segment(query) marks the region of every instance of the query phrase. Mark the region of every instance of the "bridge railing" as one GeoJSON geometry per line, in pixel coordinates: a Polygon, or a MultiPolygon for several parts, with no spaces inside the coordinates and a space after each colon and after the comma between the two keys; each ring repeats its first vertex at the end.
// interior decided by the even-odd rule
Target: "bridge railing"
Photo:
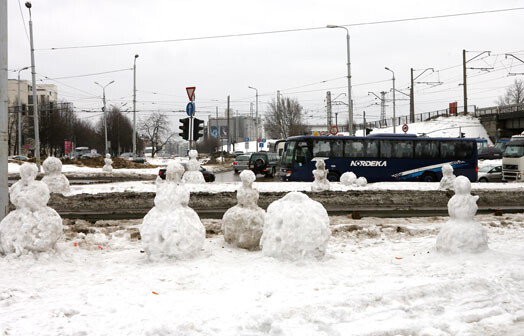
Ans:
{"type": "Polygon", "coordinates": [[[524,109],[524,104],[514,104],[510,105],[498,106],[482,108],[475,109],[473,115],[477,117],[486,115],[501,114],[515,112],[523,111],[524,109]]]}

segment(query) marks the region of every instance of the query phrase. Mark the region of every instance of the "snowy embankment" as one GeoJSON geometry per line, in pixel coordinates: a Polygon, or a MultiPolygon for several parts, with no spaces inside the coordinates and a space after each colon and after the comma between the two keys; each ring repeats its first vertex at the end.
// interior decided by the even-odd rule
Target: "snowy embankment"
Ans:
{"type": "Polygon", "coordinates": [[[328,245],[326,257],[321,261],[286,262],[263,256],[261,251],[246,251],[225,245],[222,235],[207,238],[201,256],[187,261],[149,262],[145,254],[140,253],[140,242],[131,239],[127,230],[112,231],[105,223],[93,228],[98,233],[85,235],[68,231],[58,244],[58,253],[16,258],[0,257],[0,334],[7,335],[312,335],[522,335],[524,321],[524,214],[499,217],[483,215],[475,217],[488,231],[490,251],[481,254],[445,256],[434,252],[436,236],[446,217],[397,219],[367,218],[358,221],[343,217],[331,217],[334,234],[328,245]]]}

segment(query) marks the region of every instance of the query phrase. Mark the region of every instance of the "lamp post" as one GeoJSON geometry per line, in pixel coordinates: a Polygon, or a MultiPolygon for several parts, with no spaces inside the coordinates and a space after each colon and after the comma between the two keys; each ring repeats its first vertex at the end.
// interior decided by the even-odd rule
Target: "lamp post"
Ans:
{"type": "Polygon", "coordinates": [[[136,159],[136,60],[139,56],[137,53],[134,57],[133,76],[133,134],[132,138],[133,152],[133,159],[136,159]]]}
{"type": "Polygon", "coordinates": [[[17,101],[18,113],[18,155],[22,155],[22,133],[21,118],[22,120],[21,111],[21,103],[20,90],[21,92],[20,85],[20,72],[24,70],[31,68],[29,67],[25,67],[18,70],[18,83],[17,81],[18,87],[18,97],[17,101]]]}
{"type": "Polygon", "coordinates": [[[256,146],[256,151],[257,153],[259,148],[258,135],[258,91],[256,88],[249,86],[247,87],[256,91],[256,104],[255,123],[255,128],[256,146]]]}
{"type": "Polygon", "coordinates": [[[105,88],[111,84],[115,82],[113,81],[110,82],[104,86],[101,85],[97,82],[93,82],[97,85],[100,86],[103,90],[103,101],[104,107],[103,105],[104,121],[105,141],[105,154],[106,154],[110,151],[108,150],[107,133],[107,118],[106,103],[105,92],[105,88]]]}
{"type": "Polygon", "coordinates": [[[339,28],[344,29],[346,30],[347,50],[347,68],[348,90],[348,106],[349,122],[349,126],[348,130],[350,135],[354,135],[353,130],[353,109],[351,93],[351,74],[350,51],[350,38],[349,31],[346,27],[335,25],[328,25],[325,27],[330,28],[339,28]]]}
{"type": "Polygon", "coordinates": [[[394,71],[387,67],[385,67],[385,69],[391,72],[393,76],[392,78],[393,90],[393,133],[396,133],[396,126],[395,128],[396,120],[396,108],[395,89],[395,76],[394,71]]]}
{"type": "Polygon", "coordinates": [[[29,12],[30,47],[31,55],[31,61],[32,83],[33,111],[34,123],[34,140],[35,142],[34,147],[34,151],[38,172],[41,169],[40,164],[40,151],[39,130],[38,107],[38,102],[36,82],[35,62],[34,55],[33,31],[32,26],[31,8],[32,6],[29,1],[25,3],[26,8],[28,8],[29,12]]]}

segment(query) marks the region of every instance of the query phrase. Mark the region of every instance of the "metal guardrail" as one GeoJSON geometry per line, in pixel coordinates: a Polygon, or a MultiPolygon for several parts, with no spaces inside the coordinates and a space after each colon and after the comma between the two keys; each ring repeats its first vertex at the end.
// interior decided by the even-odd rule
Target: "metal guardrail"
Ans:
{"type": "MultiPolygon", "coordinates": [[[[488,107],[484,108],[478,108],[474,105],[468,107],[468,111],[472,111],[470,114],[476,117],[495,114],[500,115],[500,114],[524,111],[524,104],[512,104],[514,105],[488,107]]],[[[361,130],[367,128],[372,128],[370,129],[393,127],[393,118],[389,118],[370,122],[356,124],[355,129],[361,130]]],[[[421,122],[433,119],[442,116],[448,116],[456,114],[450,114],[449,109],[439,110],[415,114],[415,118],[414,122],[421,122]]],[[[396,125],[410,124],[410,119],[409,115],[404,115],[396,118],[395,126],[396,125]]],[[[457,108],[457,115],[464,113],[464,109],[462,105],[457,108]]]]}

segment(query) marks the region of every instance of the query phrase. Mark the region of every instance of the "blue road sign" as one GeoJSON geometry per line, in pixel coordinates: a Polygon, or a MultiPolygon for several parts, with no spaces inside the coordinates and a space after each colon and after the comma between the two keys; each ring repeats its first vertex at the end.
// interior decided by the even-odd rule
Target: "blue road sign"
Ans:
{"type": "Polygon", "coordinates": [[[260,142],[259,145],[260,148],[263,148],[264,144],[265,143],[260,142]]]}
{"type": "Polygon", "coordinates": [[[264,143],[266,142],[266,138],[262,138],[261,142],[264,143]]]}
{"type": "Polygon", "coordinates": [[[189,117],[190,115],[190,117],[194,115],[194,106],[193,102],[189,102],[186,107],[186,112],[189,117]]]}
{"type": "Polygon", "coordinates": [[[248,136],[247,138],[246,136],[245,141],[245,142],[249,142],[250,141],[248,136]]]}

